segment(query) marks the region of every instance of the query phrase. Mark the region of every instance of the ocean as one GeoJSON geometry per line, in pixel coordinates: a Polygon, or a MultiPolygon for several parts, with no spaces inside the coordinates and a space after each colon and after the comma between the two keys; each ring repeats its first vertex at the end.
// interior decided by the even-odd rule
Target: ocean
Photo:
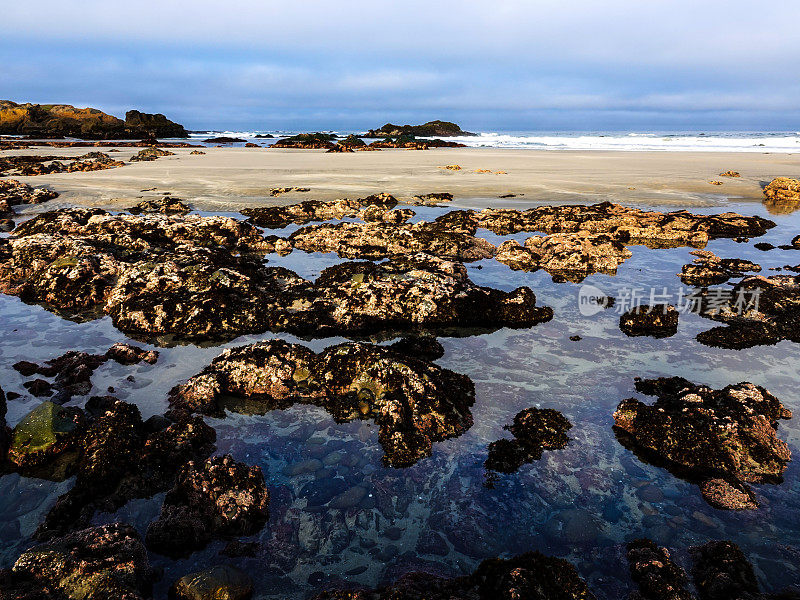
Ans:
{"type": "MultiPolygon", "coordinates": [[[[459,142],[471,147],[548,150],[655,151],[757,152],[776,153],[791,153],[800,152],[800,132],[673,132],[658,131],[652,132],[618,132],[588,131],[582,132],[530,131],[482,132],[475,136],[449,137],[448,141],[459,142]]],[[[268,134],[278,137],[296,135],[296,131],[252,131],[198,131],[191,134],[192,139],[196,141],[215,136],[236,137],[251,142],[270,144],[275,140],[255,137],[268,134]]],[[[363,131],[330,131],[340,135],[363,134],[363,131]]]]}

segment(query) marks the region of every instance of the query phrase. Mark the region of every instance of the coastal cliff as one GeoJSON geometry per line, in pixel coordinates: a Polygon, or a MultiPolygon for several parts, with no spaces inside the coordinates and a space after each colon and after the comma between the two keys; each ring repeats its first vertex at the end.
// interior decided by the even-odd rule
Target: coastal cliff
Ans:
{"type": "Polygon", "coordinates": [[[148,137],[189,137],[183,126],[168,120],[163,114],[148,114],[133,110],[127,112],[125,121],[94,108],[77,108],[71,105],[55,104],[20,104],[3,99],[0,103],[0,134],[27,135],[46,138],[67,136],[88,139],[120,139],[148,137]]]}

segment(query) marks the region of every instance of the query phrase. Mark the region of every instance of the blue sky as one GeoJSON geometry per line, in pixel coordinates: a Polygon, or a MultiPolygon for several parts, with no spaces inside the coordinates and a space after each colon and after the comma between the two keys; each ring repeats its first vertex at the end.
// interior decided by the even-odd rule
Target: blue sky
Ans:
{"type": "Polygon", "coordinates": [[[753,129],[800,130],[800,3],[787,0],[691,0],[565,0],[427,2],[376,0],[213,1],[59,2],[6,3],[0,22],[0,97],[17,101],[58,102],[97,107],[120,116],[129,108],[163,113],[191,128],[362,129],[388,122],[418,122],[436,118],[453,120],[472,130],[579,129],[753,129]]]}

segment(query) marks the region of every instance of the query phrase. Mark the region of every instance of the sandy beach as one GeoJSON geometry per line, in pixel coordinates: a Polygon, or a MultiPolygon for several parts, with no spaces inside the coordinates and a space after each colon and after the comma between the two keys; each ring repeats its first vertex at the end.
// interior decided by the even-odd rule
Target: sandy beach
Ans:
{"type": "MultiPolygon", "coordinates": [[[[167,191],[184,199],[198,210],[226,211],[248,206],[291,203],[306,199],[326,200],[388,192],[402,199],[421,193],[449,192],[456,196],[452,206],[471,207],[606,201],[674,207],[723,205],[729,200],[761,201],[763,186],[776,176],[790,176],[800,171],[800,154],[685,152],[546,151],[470,148],[420,151],[390,150],[336,154],[313,150],[236,148],[205,148],[206,155],[190,155],[190,149],[175,149],[177,155],[98,172],[43,175],[17,178],[36,186],[48,186],[61,194],[48,208],[72,204],[113,208],[129,206],[132,202],[167,191]],[[288,193],[276,198],[269,195],[271,188],[293,186],[311,188],[308,193],[288,193]],[[720,173],[731,170],[740,172],[741,178],[719,177],[720,173]],[[461,170],[442,169],[447,165],[459,165],[461,170]],[[505,194],[516,194],[514,198],[499,199],[505,194]],[[709,181],[721,181],[723,185],[711,185],[709,181]]],[[[11,151],[2,154],[46,154],[70,157],[86,153],[86,148],[37,148],[25,151],[11,151]]],[[[127,162],[135,149],[124,148],[111,156],[127,162]]],[[[27,207],[38,212],[43,207],[27,207]]]]}

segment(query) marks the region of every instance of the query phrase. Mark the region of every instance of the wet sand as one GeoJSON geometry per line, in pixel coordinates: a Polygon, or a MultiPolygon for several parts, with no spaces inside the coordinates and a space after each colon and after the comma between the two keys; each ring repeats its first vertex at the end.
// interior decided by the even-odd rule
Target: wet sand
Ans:
{"type": "MultiPolygon", "coordinates": [[[[548,151],[468,148],[464,149],[398,150],[337,154],[314,150],[234,148],[205,148],[206,155],[190,155],[190,149],[175,149],[177,155],[100,172],[61,174],[16,178],[33,185],[51,187],[62,195],[48,206],[71,204],[118,208],[167,191],[188,201],[196,210],[231,211],[241,207],[296,202],[307,198],[324,200],[388,192],[402,199],[421,193],[449,192],[455,195],[453,206],[470,207],[602,201],[675,207],[724,205],[730,200],[761,201],[763,186],[776,176],[795,176],[800,170],[800,154],[669,152],[548,151]],[[312,188],[309,193],[288,193],[276,198],[268,196],[272,188],[292,186],[312,188]],[[719,177],[721,171],[740,171],[741,178],[719,177]],[[438,168],[455,164],[462,166],[460,172],[438,168]],[[513,199],[499,199],[504,194],[517,194],[513,199]],[[489,169],[493,173],[475,173],[480,169],[489,169]],[[711,185],[712,180],[722,181],[723,185],[711,185]]],[[[74,156],[86,153],[86,148],[37,148],[25,151],[10,151],[1,154],[40,154],[74,156]]],[[[124,148],[112,158],[127,161],[136,149],[124,148]]]]}

